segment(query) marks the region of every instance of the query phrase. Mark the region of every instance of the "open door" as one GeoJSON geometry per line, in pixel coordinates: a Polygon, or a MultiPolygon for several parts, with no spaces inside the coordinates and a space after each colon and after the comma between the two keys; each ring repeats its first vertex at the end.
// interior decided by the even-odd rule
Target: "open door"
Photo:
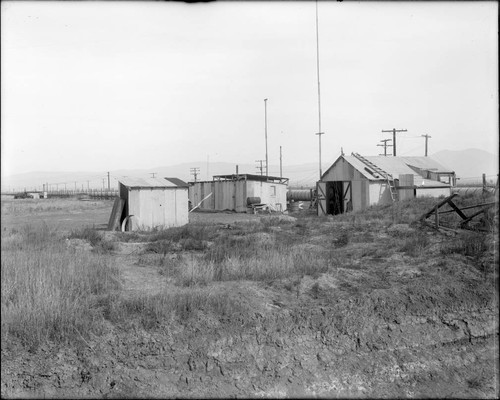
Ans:
{"type": "Polygon", "coordinates": [[[327,208],[326,187],[326,182],[318,181],[317,184],[317,202],[318,206],[317,208],[318,216],[327,215],[327,208]]]}
{"type": "Polygon", "coordinates": [[[344,204],[344,212],[349,212],[353,211],[352,198],[352,194],[351,183],[352,182],[348,181],[347,182],[343,182],[344,188],[343,200],[344,204]]]}

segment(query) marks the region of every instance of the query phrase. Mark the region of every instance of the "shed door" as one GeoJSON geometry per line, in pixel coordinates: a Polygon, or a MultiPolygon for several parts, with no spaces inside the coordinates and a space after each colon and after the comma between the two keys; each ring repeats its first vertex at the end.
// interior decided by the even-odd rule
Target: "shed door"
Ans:
{"type": "Polygon", "coordinates": [[[343,198],[344,206],[344,212],[348,212],[353,211],[352,198],[352,192],[351,183],[349,180],[348,182],[344,182],[343,186],[344,188],[343,198]]]}
{"type": "Polygon", "coordinates": [[[317,208],[318,212],[318,216],[325,215],[327,214],[327,210],[326,189],[326,182],[317,181],[317,194],[318,198],[317,200],[318,206],[317,208]]]}

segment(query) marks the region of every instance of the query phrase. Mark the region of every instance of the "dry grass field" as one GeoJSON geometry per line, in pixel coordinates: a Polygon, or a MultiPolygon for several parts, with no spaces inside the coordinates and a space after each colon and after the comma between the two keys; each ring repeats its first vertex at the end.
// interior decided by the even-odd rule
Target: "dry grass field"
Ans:
{"type": "MultiPolygon", "coordinates": [[[[307,211],[290,215],[254,215],[227,213],[191,213],[188,226],[150,232],[105,232],[113,201],[43,200],[2,200],[1,283],[2,397],[304,397],[437,397],[498,398],[498,234],[493,214],[484,217],[492,232],[438,232],[415,223],[417,218],[437,201],[425,198],[322,219],[307,211]]],[[[460,206],[484,202],[482,198],[458,198],[460,206]]]]}

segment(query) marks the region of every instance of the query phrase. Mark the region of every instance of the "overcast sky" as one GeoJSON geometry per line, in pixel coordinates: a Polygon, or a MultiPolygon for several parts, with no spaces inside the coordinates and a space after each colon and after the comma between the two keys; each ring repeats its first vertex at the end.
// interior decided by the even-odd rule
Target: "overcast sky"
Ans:
{"type": "MultiPolygon", "coordinates": [[[[316,59],[315,2],[224,2],[197,4],[150,2],[1,2],[1,103],[2,175],[34,171],[100,171],[164,166],[193,161],[252,163],[265,157],[265,99],[266,97],[269,164],[279,164],[279,145],[283,147],[283,165],[318,162],[318,109],[316,59]]],[[[424,134],[430,135],[429,154],[442,150],[482,149],[497,154],[498,141],[498,2],[318,2],[319,34],[323,168],[328,167],[340,154],[341,146],[346,154],[378,155],[383,149],[376,144],[393,135],[380,133],[384,129],[408,129],[397,136],[397,155],[424,155],[424,134]]]]}

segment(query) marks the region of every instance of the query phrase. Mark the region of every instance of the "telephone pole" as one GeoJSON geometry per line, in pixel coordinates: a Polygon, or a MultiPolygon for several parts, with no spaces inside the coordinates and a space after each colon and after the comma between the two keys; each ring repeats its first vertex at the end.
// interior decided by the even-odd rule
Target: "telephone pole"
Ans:
{"type": "Polygon", "coordinates": [[[258,166],[255,167],[260,170],[260,174],[262,177],[263,173],[263,164],[262,166],[263,161],[266,161],[264,160],[256,160],[256,162],[260,163],[260,167],[258,166]]]}
{"type": "MultiPolygon", "coordinates": [[[[154,172],[153,172],[149,174],[153,175],[152,176],[152,178],[155,178],[156,173],[154,172]]],[[[108,174],[109,174],[109,173],[108,172],[108,174]]]]}
{"type": "Polygon", "coordinates": [[[108,190],[110,190],[110,172],[107,172],[108,186],[108,190]]]}
{"type": "Polygon", "coordinates": [[[266,160],[266,176],[268,176],[268,154],[267,135],[267,102],[268,98],[264,99],[265,107],[265,143],[266,157],[265,162],[266,160]]]}
{"type": "Polygon", "coordinates": [[[387,142],[393,140],[391,139],[383,139],[385,140],[381,140],[379,141],[384,143],[382,144],[377,144],[377,146],[383,146],[384,148],[384,156],[387,156],[387,147],[392,147],[392,145],[387,144],[387,142]]]}
{"type": "Polygon", "coordinates": [[[199,167],[192,167],[194,168],[190,168],[191,175],[195,176],[194,177],[194,182],[197,182],[197,177],[199,173],[200,169],[199,167]]]}
{"type": "Polygon", "coordinates": [[[408,132],[407,131],[406,129],[397,129],[393,128],[392,130],[383,130],[381,131],[385,133],[388,132],[393,133],[393,156],[396,156],[396,133],[404,132],[408,132]]]}
{"type": "Polygon", "coordinates": [[[425,157],[429,156],[428,155],[428,139],[432,137],[427,134],[423,135],[420,136],[425,137],[425,157]]]}

